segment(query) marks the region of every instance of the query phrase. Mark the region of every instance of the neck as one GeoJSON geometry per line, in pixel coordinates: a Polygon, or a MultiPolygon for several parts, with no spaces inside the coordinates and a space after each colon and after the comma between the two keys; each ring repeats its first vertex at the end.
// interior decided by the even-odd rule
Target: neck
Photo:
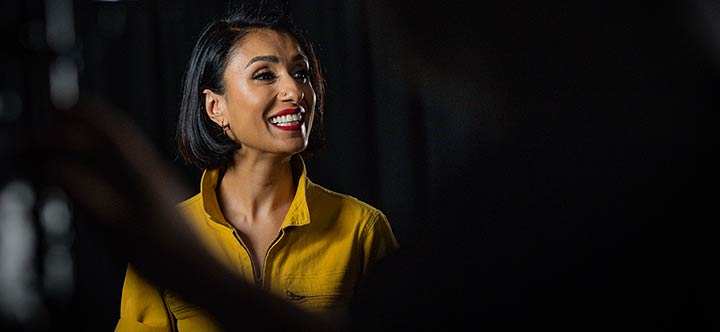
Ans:
{"type": "Polygon", "coordinates": [[[287,208],[292,201],[296,190],[296,183],[294,179],[291,164],[291,157],[280,159],[236,158],[235,163],[226,169],[217,188],[219,204],[224,215],[233,219],[241,219],[250,221],[257,220],[265,220],[261,216],[268,215],[279,209],[287,208]]]}

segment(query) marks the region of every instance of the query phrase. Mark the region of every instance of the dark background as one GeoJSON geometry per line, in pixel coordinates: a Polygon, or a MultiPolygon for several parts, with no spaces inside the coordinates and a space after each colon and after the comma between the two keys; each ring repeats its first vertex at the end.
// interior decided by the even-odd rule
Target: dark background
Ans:
{"type": "MultiPolygon", "coordinates": [[[[460,295],[445,300],[463,302],[459,311],[482,327],[484,322],[554,322],[582,316],[589,326],[609,326],[629,317],[634,327],[658,329],[703,328],[711,323],[710,294],[711,238],[708,231],[707,193],[715,191],[708,164],[697,159],[713,154],[711,139],[697,135],[697,122],[717,110],[720,67],[720,5],[714,1],[559,1],[476,1],[472,5],[449,1],[307,0],[287,3],[297,21],[316,43],[328,83],[325,125],[327,148],[308,164],[309,177],[321,185],[362,199],[384,210],[400,242],[413,254],[407,270],[431,277],[425,285],[410,283],[388,289],[421,303],[449,288],[436,283],[452,283],[449,293],[483,289],[474,300],[460,295]]],[[[184,68],[201,27],[237,1],[72,1],[76,39],[66,54],[77,61],[80,94],[100,96],[125,111],[183,174],[187,185],[196,189],[200,172],[178,161],[173,140],[184,68]]],[[[9,156],[23,144],[9,140],[42,115],[45,66],[53,58],[36,34],[43,29],[44,1],[3,1],[4,88],[3,153],[9,156]],[[9,91],[24,101],[11,113],[9,91]]],[[[116,321],[125,262],[111,235],[98,232],[91,225],[77,224],[75,246],[77,316],[72,316],[81,330],[111,330],[116,321]]],[[[12,175],[15,162],[11,161],[4,166],[12,175]]]]}

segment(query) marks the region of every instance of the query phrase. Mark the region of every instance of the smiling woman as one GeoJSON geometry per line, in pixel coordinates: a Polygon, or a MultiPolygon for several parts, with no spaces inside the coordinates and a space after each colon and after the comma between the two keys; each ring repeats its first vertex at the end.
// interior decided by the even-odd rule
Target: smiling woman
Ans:
{"type": "MultiPolygon", "coordinates": [[[[177,206],[188,217],[195,233],[210,252],[245,280],[308,311],[344,320],[356,290],[372,268],[383,258],[397,249],[398,244],[385,214],[378,209],[351,196],[326,189],[310,180],[304,163],[320,134],[323,111],[324,83],[317,58],[311,44],[283,11],[258,11],[248,14],[241,9],[226,18],[207,24],[195,46],[186,72],[182,103],[177,130],[177,142],[182,159],[203,171],[199,192],[177,206]]],[[[117,331],[201,331],[216,330],[218,325],[204,309],[188,302],[175,292],[148,283],[131,263],[126,272],[117,331]]]]}
{"type": "Polygon", "coordinates": [[[313,121],[316,102],[314,89],[309,79],[309,63],[291,34],[262,29],[253,29],[247,33],[231,52],[232,56],[224,72],[225,80],[224,85],[219,93],[207,88],[202,91],[205,96],[205,110],[212,121],[219,125],[232,140],[240,143],[245,154],[254,149],[293,154],[306,148],[313,121]]]}

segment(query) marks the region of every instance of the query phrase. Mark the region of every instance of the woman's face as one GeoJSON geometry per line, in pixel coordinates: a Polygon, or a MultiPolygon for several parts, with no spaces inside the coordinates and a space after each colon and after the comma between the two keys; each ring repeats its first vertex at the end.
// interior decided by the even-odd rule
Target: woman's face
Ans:
{"type": "Polygon", "coordinates": [[[288,34],[268,29],[258,29],[248,33],[242,41],[232,50],[224,75],[226,88],[224,94],[218,95],[206,89],[206,110],[213,121],[221,125],[230,125],[226,133],[241,146],[240,154],[254,153],[293,154],[301,152],[306,148],[314,115],[316,96],[310,80],[310,72],[308,59],[292,36],[288,34]]]}

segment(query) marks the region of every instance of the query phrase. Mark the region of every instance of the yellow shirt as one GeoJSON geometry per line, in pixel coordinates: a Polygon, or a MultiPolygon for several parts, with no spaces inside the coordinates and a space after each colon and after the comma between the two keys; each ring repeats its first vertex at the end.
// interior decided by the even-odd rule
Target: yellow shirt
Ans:
{"type": "MultiPolygon", "coordinates": [[[[308,310],[323,313],[345,313],[358,283],[364,278],[369,268],[380,259],[398,248],[398,244],[385,215],[378,209],[350,196],[334,192],[315,184],[307,177],[304,163],[298,158],[298,167],[302,169],[294,199],[280,229],[279,235],[267,251],[260,280],[255,280],[252,261],[249,253],[236,233],[234,227],[225,220],[219,208],[215,190],[220,170],[206,170],[202,176],[200,193],[179,204],[202,240],[213,254],[247,280],[308,310]]],[[[217,325],[199,308],[185,302],[172,292],[154,287],[142,279],[129,264],[123,287],[119,321],[116,326],[116,332],[143,331],[218,331],[217,325]]]]}

